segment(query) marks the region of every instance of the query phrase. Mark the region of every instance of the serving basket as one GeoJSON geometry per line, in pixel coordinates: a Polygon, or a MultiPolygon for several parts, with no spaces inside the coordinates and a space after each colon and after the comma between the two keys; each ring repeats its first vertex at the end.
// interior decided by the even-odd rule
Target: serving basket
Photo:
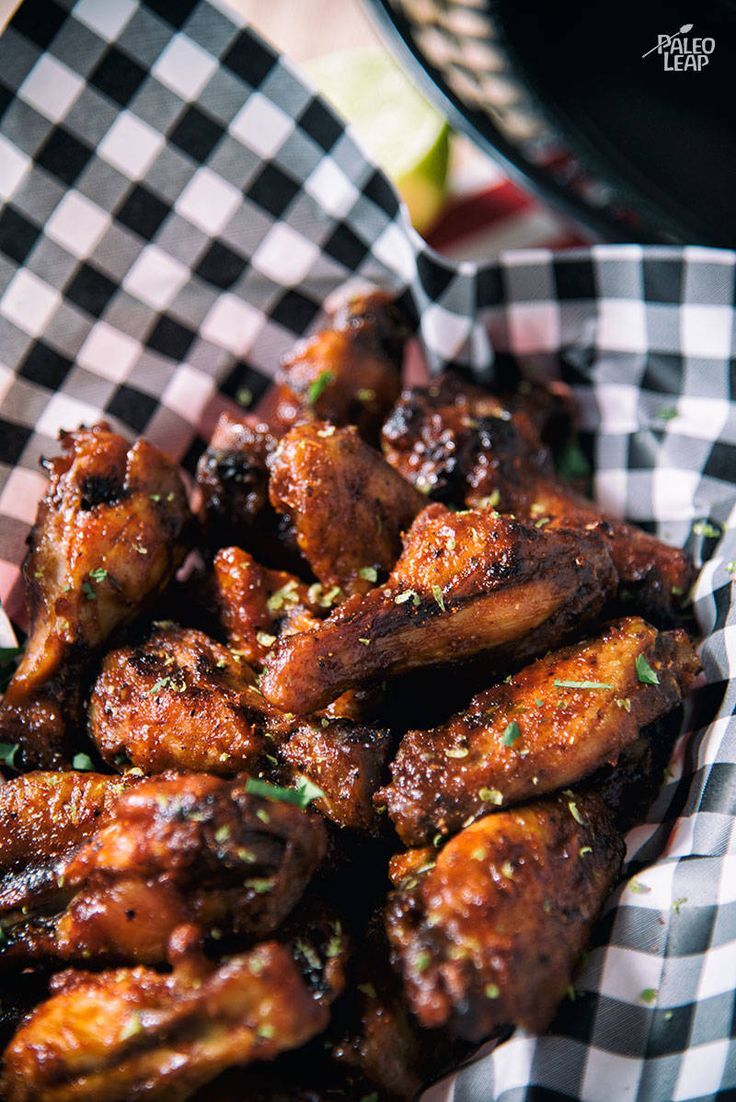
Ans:
{"type": "Polygon", "coordinates": [[[221,411],[264,396],[283,352],[318,323],[325,303],[349,290],[376,284],[397,294],[432,373],[452,368],[488,386],[515,376],[567,382],[579,407],[581,442],[592,464],[595,496],[602,506],[689,550],[702,567],[693,592],[693,610],[702,637],[703,683],[689,703],[663,788],[643,823],[629,834],[625,875],[595,929],[590,953],[548,1033],[538,1038],[518,1030],[504,1043],[481,1047],[472,1060],[425,1094],[433,1102],[527,1102],[554,1099],[656,1102],[735,1097],[734,989],[736,985],[736,720],[736,621],[731,600],[736,561],[736,408],[733,401],[735,253],[694,247],[600,246],[556,254],[543,250],[510,252],[483,266],[445,261],[417,237],[391,185],[303,77],[224,6],[193,0],[80,0],[76,3],[26,0],[0,39],[0,593],[9,617],[24,625],[19,567],[44,481],[37,457],[55,452],[57,431],[104,418],[127,436],[146,435],[191,471],[221,411]]]}

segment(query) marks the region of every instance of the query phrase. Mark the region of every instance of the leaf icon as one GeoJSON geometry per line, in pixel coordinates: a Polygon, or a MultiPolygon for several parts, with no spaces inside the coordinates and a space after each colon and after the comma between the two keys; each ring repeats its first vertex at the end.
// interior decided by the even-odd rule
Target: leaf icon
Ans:
{"type": "Polygon", "coordinates": [[[687,33],[692,30],[694,24],[684,24],[679,28],[679,33],[687,33]]]}

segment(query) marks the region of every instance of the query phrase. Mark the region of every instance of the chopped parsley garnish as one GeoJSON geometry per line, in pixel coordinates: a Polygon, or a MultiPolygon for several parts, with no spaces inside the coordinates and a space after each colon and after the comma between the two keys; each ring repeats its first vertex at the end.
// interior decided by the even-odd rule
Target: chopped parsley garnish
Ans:
{"type": "Polygon", "coordinates": [[[659,679],[658,675],[652,668],[644,655],[641,654],[637,656],[635,664],[636,671],[639,682],[644,684],[655,685],[659,684],[659,679]]]}
{"type": "Polygon", "coordinates": [[[490,495],[484,497],[478,501],[478,508],[484,510],[493,509],[500,503],[500,493],[499,489],[494,489],[490,495]]]}
{"type": "Polygon", "coordinates": [[[484,988],[484,993],[486,998],[493,1000],[497,999],[500,995],[500,988],[494,983],[487,983],[484,988]]]}
{"type": "Polygon", "coordinates": [[[641,991],[640,996],[641,1001],[649,1005],[653,1004],[656,1000],[658,995],[657,989],[651,988],[646,988],[641,991]]]}
{"type": "Polygon", "coordinates": [[[273,592],[267,600],[267,607],[269,612],[273,613],[280,610],[286,602],[294,604],[297,603],[299,599],[297,590],[298,584],[295,580],[291,580],[281,587],[273,592]]]}
{"type": "Polygon", "coordinates": [[[614,687],[612,684],[594,681],[586,681],[564,680],[555,679],[553,683],[556,688],[577,688],[585,690],[609,690],[614,687]]]}
{"type": "Polygon", "coordinates": [[[678,414],[676,407],[670,406],[660,408],[657,412],[655,416],[662,421],[668,422],[676,418],[678,414]]]}
{"type": "Polygon", "coordinates": [[[627,712],[631,712],[631,702],[630,698],[617,698],[615,701],[616,706],[626,711],[627,712]]]}
{"type": "Polygon", "coordinates": [[[712,539],[720,538],[722,531],[721,527],[714,524],[707,520],[705,521],[699,521],[693,524],[692,530],[694,534],[707,538],[712,539]]]}
{"type": "Polygon", "coordinates": [[[647,894],[651,892],[651,887],[643,883],[634,877],[630,882],[628,886],[631,891],[636,894],[647,894]]]}
{"type": "Polygon", "coordinates": [[[327,370],[321,372],[309,385],[307,389],[307,401],[310,406],[314,406],[327,388],[335,381],[335,377],[333,373],[327,370]]]}
{"type": "Polygon", "coordinates": [[[72,761],[72,765],[75,770],[84,771],[92,771],[94,767],[92,760],[86,753],[81,752],[74,755],[72,761]]]}
{"type": "Polygon", "coordinates": [[[682,906],[688,901],[688,897],[680,897],[673,902],[671,908],[674,913],[680,914],[682,906]]]}
{"type": "Polygon", "coordinates": [[[274,883],[274,878],[255,878],[245,882],[246,886],[251,889],[257,894],[266,894],[272,890],[274,883]]]}
{"type": "Polygon", "coordinates": [[[429,952],[425,951],[420,951],[415,958],[415,965],[416,969],[420,974],[427,970],[431,963],[431,956],[429,952]]]}
{"type": "Polygon", "coordinates": [[[235,397],[238,404],[244,407],[247,407],[251,405],[253,400],[253,394],[251,390],[246,387],[240,387],[237,391],[235,397]]]}
{"type": "Polygon", "coordinates": [[[246,793],[274,800],[292,804],[303,809],[307,807],[314,799],[325,798],[325,793],[307,777],[299,777],[294,787],[281,787],[256,778],[249,778],[245,787],[246,793]]]}
{"type": "Polygon", "coordinates": [[[480,789],[478,794],[480,799],[484,802],[495,804],[497,806],[501,806],[503,802],[503,794],[498,789],[492,788],[484,787],[480,789]]]}
{"type": "Polygon", "coordinates": [[[101,568],[95,568],[89,572],[89,576],[93,581],[98,583],[104,581],[108,577],[108,573],[107,569],[101,568]]]}
{"type": "Polygon", "coordinates": [[[360,567],[358,573],[360,578],[373,583],[377,582],[377,571],[375,567],[371,566],[360,567]]]}
{"type": "Polygon", "coordinates": [[[366,995],[370,998],[376,998],[376,990],[373,984],[369,982],[361,984],[357,984],[357,989],[361,992],[366,995]]]}
{"type": "Polygon", "coordinates": [[[15,758],[20,748],[18,743],[13,744],[4,742],[0,742],[0,764],[8,768],[17,769],[15,758]]]}
{"type": "Polygon", "coordinates": [[[467,757],[469,752],[468,747],[455,747],[453,748],[446,748],[444,752],[447,757],[455,759],[461,759],[467,757]]]}
{"type": "Polygon", "coordinates": [[[93,585],[90,581],[84,580],[82,584],[82,590],[86,599],[90,601],[97,601],[97,595],[93,585]]]}
{"type": "Polygon", "coordinates": [[[725,564],[724,570],[733,578],[736,578],[736,560],[732,560],[725,564]]]}
{"type": "Polygon", "coordinates": [[[592,852],[592,846],[582,846],[579,850],[579,856],[582,857],[592,852]]]}
{"type": "Polygon", "coordinates": [[[572,816],[577,823],[584,826],[585,821],[580,812],[574,799],[572,798],[573,794],[570,790],[565,790],[564,795],[568,797],[568,808],[572,816]]]}
{"type": "Polygon", "coordinates": [[[436,603],[442,612],[446,612],[442,591],[439,585],[432,585],[432,593],[436,603]]]}
{"type": "Polygon", "coordinates": [[[405,603],[410,600],[412,601],[415,607],[418,607],[420,603],[420,599],[414,590],[409,589],[398,594],[394,599],[395,604],[400,605],[405,603]]]}
{"type": "Polygon", "coordinates": [[[264,631],[258,631],[256,634],[256,639],[259,644],[269,649],[276,641],[276,636],[273,635],[264,631]]]}
{"type": "Polygon", "coordinates": [[[508,723],[501,740],[504,746],[511,747],[521,736],[521,732],[518,724],[514,719],[508,723]]]}

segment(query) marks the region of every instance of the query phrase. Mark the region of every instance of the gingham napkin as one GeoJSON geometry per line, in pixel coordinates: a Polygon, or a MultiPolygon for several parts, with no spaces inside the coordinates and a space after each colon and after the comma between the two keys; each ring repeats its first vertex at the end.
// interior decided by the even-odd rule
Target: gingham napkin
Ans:
{"type": "Polygon", "coordinates": [[[323,301],[349,278],[381,284],[400,295],[434,371],[452,365],[488,382],[521,369],[532,378],[559,376],[571,385],[581,410],[584,443],[594,463],[596,496],[604,506],[691,550],[705,562],[694,596],[707,682],[689,709],[687,727],[696,733],[679,742],[665,787],[647,820],[629,835],[627,877],[596,928],[592,951],[548,1036],[516,1035],[433,1089],[430,1097],[468,1102],[574,1099],[652,1102],[735,1097],[736,1047],[733,1042],[736,939],[735,779],[736,621],[730,604],[736,539],[726,528],[736,520],[736,410],[730,396],[734,371],[734,253],[694,248],[599,247],[558,255],[543,250],[509,253],[484,268],[441,260],[413,233],[390,185],[292,67],[244,28],[227,8],[193,0],[80,0],[76,5],[26,0],[0,40],[0,339],[0,591],[11,614],[19,610],[18,566],[44,479],[37,471],[38,454],[54,452],[56,430],[105,416],[127,434],[144,433],[191,468],[220,409],[247,388],[256,398],[267,388],[280,354],[315,323],[323,301]]]}

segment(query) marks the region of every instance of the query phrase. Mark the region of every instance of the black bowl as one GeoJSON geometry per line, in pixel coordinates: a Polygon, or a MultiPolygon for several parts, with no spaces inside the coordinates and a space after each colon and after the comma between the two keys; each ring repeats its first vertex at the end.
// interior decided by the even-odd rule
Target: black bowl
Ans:
{"type": "Polygon", "coordinates": [[[388,43],[431,99],[439,104],[454,125],[503,162],[511,175],[607,240],[736,246],[736,99],[733,68],[736,39],[736,4],[731,0],[643,0],[555,0],[365,0],[379,22],[388,43]]]}

